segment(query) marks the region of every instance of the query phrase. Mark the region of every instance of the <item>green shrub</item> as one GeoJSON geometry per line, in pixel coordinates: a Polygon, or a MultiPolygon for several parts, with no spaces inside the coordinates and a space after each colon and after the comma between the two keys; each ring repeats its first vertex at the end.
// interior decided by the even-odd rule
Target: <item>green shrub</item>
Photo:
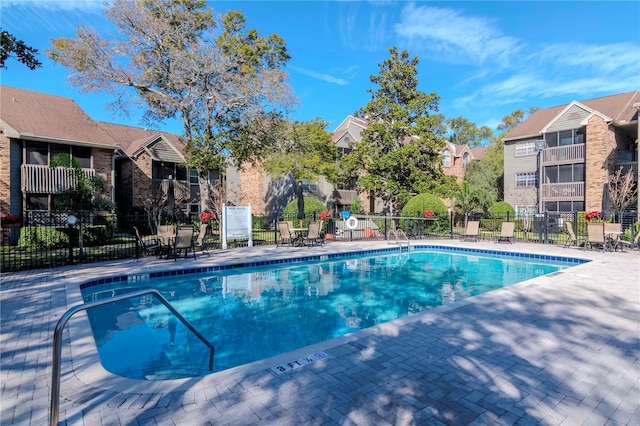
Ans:
{"type": "Polygon", "coordinates": [[[515,211],[513,207],[507,202],[501,201],[502,202],[497,202],[492,205],[489,209],[489,213],[491,218],[498,219],[502,219],[507,220],[507,214],[510,221],[515,220],[515,211]]]}
{"type": "Polygon", "coordinates": [[[113,233],[108,225],[100,225],[96,226],[82,227],[83,237],[83,245],[88,247],[89,246],[97,246],[109,244],[111,242],[113,233]]]}
{"type": "Polygon", "coordinates": [[[411,217],[424,218],[424,212],[430,210],[433,212],[433,220],[426,221],[422,221],[422,232],[427,233],[432,233],[438,230],[443,231],[448,230],[449,224],[449,213],[447,208],[440,198],[428,193],[422,193],[413,197],[406,203],[401,212],[400,216],[405,217],[411,217]]]}
{"type": "Polygon", "coordinates": [[[18,244],[19,248],[40,249],[48,249],[68,247],[68,236],[64,233],[60,231],[55,227],[37,226],[29,226],[21,228],[18,244]]]}
{"type": "Polygon", "coordinates": [[[358,198],[351,204],[350,209],[351,214],[360,214],[364,213],[363,205],[361,200],[358,198]]]}
{"type": "MultiPolygon", "coordinates": [[[[310,221],[314,220],[314,216],[319,221],[319,214],[324,211],[327,211],[327,207],[321,202],[315,198],[304,196],[304,206],[305,218],[303,222],[303,226],[307,227],[310,221]]],[[[293,199],[284,209],[284,216],[285,220],[297,220],[297,214],[298,210],[297,205],[297,199],[293,199]]],[[[297,221],[294,221],[294,225],[298,225],[297,221]]]]}
{"type": "Polygon", "coordinates": [[[253,216],[252,219],[252,228],[255,229],[267,229],[269,228],[268,223],[268,218],[264,216],[253,216]]]}

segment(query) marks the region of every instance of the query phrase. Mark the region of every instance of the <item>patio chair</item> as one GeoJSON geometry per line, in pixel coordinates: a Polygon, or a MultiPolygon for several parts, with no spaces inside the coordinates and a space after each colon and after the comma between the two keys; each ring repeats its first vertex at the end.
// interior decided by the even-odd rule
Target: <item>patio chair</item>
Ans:
{"type": "Polygon", "coordinates": [[[479,221],[468,221],[464,231],[460,238],[461,241],[471,240],[478,241],[479,233],[479,221]]]}
{"type": "Polygon", "coordinates": [[[194,260],[196,258],[193,240],[193,228],[190,226],[187,227],[182,227],[178,229],[174,241],[173,248],[174,260],[177,261],[180,251],[184,251],[184,257],[187,258],[190,249],[193,253],[194,260]]]}
{"type": "Polygon", "coordinates": [[[515,243],[515,238],[514,234],[515,228],[515,222],[503,222],[501,226],[501,231],[500,235],[499,235],[494,238],[494,242],[501,242],[505,241],[506,242],[515,243]]]}
{"type": "Polygon", "coordinates": [[[604,252],[606,248],[606,244],[604,231],[604,227],[603,223],[587,223],[587,239],[585,243],[585,251],[588,245],[592,250],[594,247],[601,247],[603,252],[604,252]]]}
{"type": "Polygon", "coordinates": [[[622,232],[622,225],[619,223],[606,223],[605,221],[604,226],[605,242],[605,246],[614,251],[618,251],[617,250],[619,246],[620,239],[622,232]]]}
{"type": "Polygon", "coordinates": [[[173,241],[176,234],[175,225],[159,225],[157,229],[156,237],[160,243],[164,246],[165,251],[170,251],[172,244],[173,246],[173,241]]]}
{"type": "Polygon", "coordinates": [[[624,247],[628,247],[629,249],[640,248],[640,229],[636,234],[632,241],[628,241],[620,239],[618,242],[622,251],[624,249],[624,247]]]}
{"type": "Polygon", "coordinates": [[[571,246],[578,246],[579,241],[574,231],[572,223],[573,222],[567,221],[565,223],[567,231],[568,235],[569,233],[569,238],[565,243],[563,247],[564,248],[571,246]]]}
{"type": "Polygon", "coordinates": [[[280,236],[279,240],[276,241],[276,247],[280,242],[280,245],[286,245],[290,246],[295,242],[295,237],[290,230],[289,222],[284,221],[278,221],[278,229],[280,236]]]}
{"type": "Polygon", "coordinates": [[[303,239],[303,244],[309,247],[313,245],[318,243],[322,246],[324,244],[324,240],[320,235],[322,223],[321,221],[313,221],[309,223],[308,231],[307,235],[303,239]]]}
{"type": "Polygon", "coordinates": [[[200,250],[204,255],[211,256],[207,249],[205,239],[208,227],[208,223],[201,223],[200,228],[198,235],[193,244],[194,256],[195,258],[195,251],[200,250]]]}
{"type": "Polygon", "coordinates": [[[145,241],[141,236],[138,228],[134,226],[133,228],[137,244],[138,251],[136,254],[136,258],[139,258],[141,254],[144,255],[150,254],[158,256],[161,254],[163,247],[160,241],[156,237],[152,237],[152,238],[145,241]]]}

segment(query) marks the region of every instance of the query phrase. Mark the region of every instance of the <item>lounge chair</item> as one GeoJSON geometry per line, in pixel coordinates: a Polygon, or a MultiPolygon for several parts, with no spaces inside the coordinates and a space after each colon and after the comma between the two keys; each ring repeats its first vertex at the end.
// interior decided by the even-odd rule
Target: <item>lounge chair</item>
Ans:
{"type": "Polygon", "coordinates": [[[629,249],[640,248],[639,242],[640,240],[640,230],[639,230],[632,241],[628,241],[620,239],[618,243],[622,251],[624,249],[624,247],[628,247],[629,249]]]}
{"type": "Polygon", "coordinates": [[[592,250],[594,247],[601,247],[604,252],[606,248],[606,243],[604,231],[604,227],[603,223],[587,223],[587,239],[585,243],[585,251],[588,245],[592,250]]]}
{"type": "Polygon", "coordinates": [[[515,222],[503,222],[501,226],[501,231],[500,235],[499,235],[494,238],[494,242],[501,242],[505,241],[506,242],[515,243],[514,231],[515,229],[515,222]]]}
{"type": "Polygon", "coordinates": [[[577,238],[573,228],[572,222],[568,221],[565,222],[567,231],[568,235],[569,233],[569,238],[565,243],[563,247],[564,248],[571,246],[578,246],[578,238],[577,238]]]}
{"type": "Polygon", "coordinates": [[[324,244],[324,240],[320,234],[322,225],[322,221],[313,221],[309,223],[308,231],[307,235],[303,239],[303,244],[309,247],[315,244],[320,244],[321,246],[324,244]]]}
{"type": "Polygon", "coordinates": [[[133,227],[137,244],[137,248],[136,259],[143,255],[151,254],[156,256],[161,254],[163,247],[160,241],[156,237],[152,237],[151,239],[144,240],[141,236],[137,227],[133,227]]]}
{"type": "Polygon", "coordinates": [[[473,239],[476,243],[478,241],[479,233],[479,221],[468,221],[463,234],[461,235],[460,239],[465,241],[473,239]]]}
{"type": "Polygon", "coordinates": [[[295,237],[290,230],[289,222],[283,221],[279,221],[278,224],[278,229],[280,236],[279,240],[276,241],[276,247],[280,242],[280,245],[286,245],[291,246],[295,240],[295,237]]]}
{"type": "Polygon", "coordinates": [[[190,226],[187,227],[182,227],[178,229],[175,237],[173,246],[174,258],[176,261],[179,256],[180,251],[184,251],[184,257],[187,258],[190,249],[193,253],[194,260],[196,258],[194,246],[193,241],[193,228],[190,226]]]}
{"type": "Polygon", "coordinates": [[[195,257],[195,251],[200,250],[204,255],[211,256],[207,249],[205,240],[208,224],[206,223],[201,223],[200,228],[198,235],[193,244],[194,255],[195,257]]]}

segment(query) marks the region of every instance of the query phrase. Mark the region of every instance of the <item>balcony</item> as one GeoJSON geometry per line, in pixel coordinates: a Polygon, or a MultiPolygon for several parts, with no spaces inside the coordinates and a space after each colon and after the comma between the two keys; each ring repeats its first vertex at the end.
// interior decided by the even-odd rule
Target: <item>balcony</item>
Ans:
{"type": "MultiPolygon", "coordinates": [[[[66,189],[72,187],[72,177],[68,169],[60,167],[53,168],[46,165],[41,165],[23,164],[20,169],[21,171],[21,191],[29,193],[54,194],[59,193],[66,189]]],[[[87,179],[95,176],[95,169],[81,169],[87,179]]]]}
{"type": "MultiPolygon", "coordinates": [[[[183,180],[174,180],[174,196],[176,200],[182,201],[190,199],[190,186],[189,181],[183,180]]],[[[168,194],[169,179],[152,179],[152,186],[154,193],[159,194],[168,194]]]]}
{"type": "Polygon", "coordinates": [[[574,144],[565,146],[547,148],[542,151],[542,165],[544,166],[558,164],[574,163],[585,162],[585,144],[574,144]]]}
{"type": "Polygon", "coordinates": [[[631,169],[634,177],[634,181],[637,182],[638,180],[638,162],[625,162],[623,163],[616,163],[615,167],[615,171],[617,171],[621,166],[622,168],[622,175],[624,176],[631,169]]]}
{"type": "Polygon", "coordinates": [[[583,201],[585,196],[584,191],[585,186],[584,182],[568,182],[564,183],[544,184],[542,186],[542,201],[583,201]]]}

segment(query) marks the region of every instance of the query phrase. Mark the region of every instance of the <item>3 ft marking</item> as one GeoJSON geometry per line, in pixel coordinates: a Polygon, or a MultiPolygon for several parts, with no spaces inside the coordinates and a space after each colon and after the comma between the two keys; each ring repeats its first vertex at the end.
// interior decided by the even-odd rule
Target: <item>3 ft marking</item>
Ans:
{"type": "Polygon", "coordinates": [[[296,360],[284,363],[271,368],[271,370],[277,374],[280,374],[297,369],[321,359],[325,359],[330,358],[328,354],[324,352],[318,352],[303,357],[296,360]]]}

